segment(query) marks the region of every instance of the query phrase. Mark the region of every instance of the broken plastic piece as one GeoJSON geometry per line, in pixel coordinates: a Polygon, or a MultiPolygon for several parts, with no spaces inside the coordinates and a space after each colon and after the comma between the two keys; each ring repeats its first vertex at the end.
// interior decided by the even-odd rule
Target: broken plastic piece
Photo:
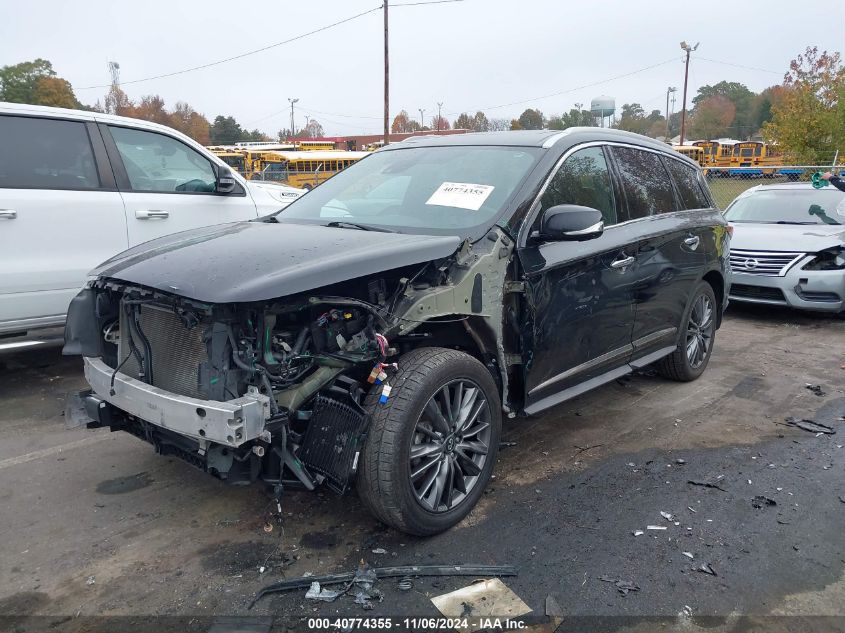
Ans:
{"type": "MultiPolygon", "coordinates": [[[[517,575],[517,568],[511,565],[430,565],[426,566],[401,566],[377,568],[369,570],[377,579],[403,577],[462,576],[480,577],[485,576],[498,576],[505,577],[517,575]]],[[[356,578],[357,571],[318,576],[308,575],[302,577],[285,580],[267,586],[259,591],[249,608],[253,606],[262,597],[269,594],[310,587],[312,582],[318,582],[322,585],[348,583],[356,578]]]]}
{"type": "Polygon", "coordinates": [[[646,529],[649,530],[666,530],[667,528],[666,526],[648,525],[646,529]]]}
{"type": "Polygon", "coordinates": [[[837,432],[832,427],[806,419],[803,419],[792,417],[785,418],[786,425],[798,428],[813,433],[834,434],[837,432]]]}
{"type": "Polygon", "coordinates": [[[385,383],[381,393],[379,400],[379,404],[386,404],[389,398],[391,390],[391,386],[387,383],[385,383]]]}
{"type": "Polygon", "coordinates": [[[626,595],[631,591],[640,591],[639,587],[631,581],[628,581],[616,578],[607,575],[603,575],[598,578],[602,581],[614,583],[613,584],[622,595],[626,595]]]}
{"type": "Polygon", "coordinates": [[[720,487],[717,483],[691,480],[689,479],[687,483],[692,485],[710,488],[717,489],[724,492],[728,492],[724,488],[720,487]]]}
{"type": "Polygon", "coordinates": [[[452,592],[432,598],[432,603],[444,616],[452,618],[461,618],[470,615],[474,617],[495,616],[501,618],[512,618],[527,614],[532,610],[525,602],[499,579],[495,578],[478,582],[452,592]]]}
{"type": "Polygon", "coordinates": [[[808,383],[805,386],[805,388],[811,391],[816,395],[822,397],[826,395],[821,386],[822,385],[815,385],[808,383]]]}
{"type": "Polygon", "coordinates": [[[674,521],[674,519],[673,515],[667,512],[663,511],[659,512],[663,518],[670,522],[674,521]]]}
{"type": "Polygon", "coordinates": [[[712,566],[708,563],[703,563],[695,570],[697,571],[708,574],[713,576],[717,576],[716,572],[713,570],[712,566]]]}
{"type": "Polygon", "coordinates": [[[762,508],[765,506],[776,506],[777,502],[774,500],[767,497],[760,495],[758,495],[753,498],[752,503],[753,508],[762,508]]]}
{"type": "Polygon", "coordinates": [[[337,590],[333,590],[322,588],[319,582],[312,582],[310,587],[305,596],[306,599],[319,601],[332,602],[345,592],[337,590]]]}

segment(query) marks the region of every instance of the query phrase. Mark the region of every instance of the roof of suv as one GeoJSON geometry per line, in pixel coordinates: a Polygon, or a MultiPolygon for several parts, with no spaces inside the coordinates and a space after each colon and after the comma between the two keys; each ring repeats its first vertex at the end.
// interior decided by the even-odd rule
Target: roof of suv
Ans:
{"type": "Polygon", "coordinates": [[[107,114],[95,111],[60,108],[27,104],[4,102],[0,101],[0,114],[16,114],[30,116],[39,116],[94,121],[154,130],[165,131],[170,134],[187,138],[177,130],[167,126],[140,119],[107,114]]]}
{"type": "Polygon", "coordinates": [[[591,127],[573,127],[562,131],[556,130],[526,130],[471,133],[463,134],[414,136],[385,147],[381,151],[411,147],[455,146],[466,145],[509,146],[540,147],[549,148],[565,137],[573,142],[601,141],[631,143],[664,151],[672,151],[669,145],[645,136],[615,129],[591,127]]]}

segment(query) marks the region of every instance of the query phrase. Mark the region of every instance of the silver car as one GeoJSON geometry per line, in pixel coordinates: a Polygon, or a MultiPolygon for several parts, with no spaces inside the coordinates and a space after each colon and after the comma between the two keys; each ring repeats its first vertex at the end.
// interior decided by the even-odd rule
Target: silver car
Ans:
{"type": "Polygon", "coordinates": [[[845,310],[845,199],[845,193],[832,187],[815,189],[808,183],[788,183],[753,187],[737,198],[725,210],[725,217],[734,228],[730,251],[730,261],[732,270],[731,301],[788,306],[808,310],[838,312],[845,310]]]}

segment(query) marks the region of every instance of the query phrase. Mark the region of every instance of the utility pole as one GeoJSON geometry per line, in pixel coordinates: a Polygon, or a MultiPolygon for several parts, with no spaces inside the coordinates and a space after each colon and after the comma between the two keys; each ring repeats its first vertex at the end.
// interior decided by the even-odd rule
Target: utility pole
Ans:
{"type": "Polygon", "coordinates": [[[291,110],[290,119],[290,135],[292,139],[295,135],[295,127],[294,110],[294,106],[299,100],[299,98],[288,98],[290,105],[291,110]]]}
{"type": "Polygon", "coordinates": [[[383,0],[384,32],[384,135],[383,142],[385,146],[389,143],[389,64],[388,27],[389,23],[388,14],[388,0],[383,0]]]}
{"type": "Polygon", "coordinates": [[[680,140],[679,144],[683,146],[685,135],[686,103],[687,101],[688,74],[690,57],[691,52],[696,51],[700,43],[698,43],[693,47],[692,47],[683,40],[680,44],[682,50],[684,50],[686,54],[685,65],[685,73],[683,94],[682,107],[681,121],[680,140]]]}
{"type": "Polygon", "coordinates": [[[424,115],[425,109],[420,108],[419,110],[420,116],[420,127],[421,129],[425,127],[424,124],[424,115]]]}
{"type": "Polygon", "coordinates": [[[667,141],[671,141],[670,134],[670,122],[669,99],[671,93],[673,96],[676,91],[676,87],[668,87],[666,97],[666,135],[667,141]]]}
{"type": "Polygon", "coordinates": [[[443,103],[444,102],[438,102],[437,104],[438,108],[437,129],[438,133],[441,129],[441,110],[443,103]]]}

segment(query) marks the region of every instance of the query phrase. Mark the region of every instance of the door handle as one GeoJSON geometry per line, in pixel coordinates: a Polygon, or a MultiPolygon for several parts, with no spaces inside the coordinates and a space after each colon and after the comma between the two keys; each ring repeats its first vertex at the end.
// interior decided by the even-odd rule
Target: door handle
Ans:
{"type": "Polygon", "coordinates": [[[621,259],[614,260],[610,265],[613,269],[622,269],[626,268],[635,262],[636,258],[632,256],[628,256],[621,259]]]}
{"type": "Polygon", "coordinates": [[[162,210],[136,210],[135,215],[137,219],[165,219],[169,217],[169,212],[162,210]]]}
{"type": "Polygon", "coordinates": [[[684,239],[684,244],[692,250],[696,250],[699,245],[700,241],[700,236],[692,236],[684,239]]]}
{"type": "Polygon", "coordinates": [[[0,218],[10,219],[17,219],[17,213],[15,210],[7,209],[0,209],[0,218]]]}

